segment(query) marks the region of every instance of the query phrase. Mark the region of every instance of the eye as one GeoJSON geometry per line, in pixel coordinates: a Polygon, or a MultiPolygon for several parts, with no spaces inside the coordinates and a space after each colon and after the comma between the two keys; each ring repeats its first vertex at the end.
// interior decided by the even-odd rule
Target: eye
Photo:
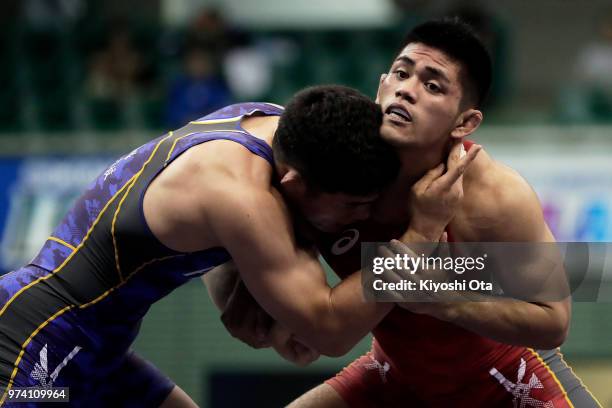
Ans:
{"type": "Polygon", "coordinates": [[[399,69],[398,69],[393,72],[396,74],[397,78],[401,80],[401,79],[405,79],[409,77],[408,73],[406,71],[399,69]]]}
{"type": "Polygon", "coordinates": [[[434,93],[438,93],[441,92],[441,88],[436,84],[432,82],[427,82],[425,85],[428,90],[434,93]]]}

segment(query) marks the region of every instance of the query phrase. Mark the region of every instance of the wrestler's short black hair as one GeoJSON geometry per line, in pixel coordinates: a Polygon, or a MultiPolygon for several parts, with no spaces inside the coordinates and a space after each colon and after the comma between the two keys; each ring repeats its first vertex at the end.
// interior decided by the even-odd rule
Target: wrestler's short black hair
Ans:
{"type": "Polygon", "coordinates": [[[379,135],[383,117],[380,106],[356,90],[338,85],[325,85],[307,88],[299,92],[290,100],[281,116],[273,141],[273,149],[276,160],[291,166],[298,170],[308,186],[322,192],[356,195],[367,195],[380,191],[394,179],[399,169],[399,160],[394,149],[383,141],[379,135]]]}
{"type": "Polygon", "coordinates": [[[468,101],[477,107],[481,107],[487,96],[491,85],[492,77],[492,65],[491,58],[485,46],[471,26],[457,17],[446,17],[441,19],[428,21],[413,28],[406,36],[398,53],[411,43],[420,43],[440,50],[450,58],[461,64],[463,71],[462,86],[468,101]]]}

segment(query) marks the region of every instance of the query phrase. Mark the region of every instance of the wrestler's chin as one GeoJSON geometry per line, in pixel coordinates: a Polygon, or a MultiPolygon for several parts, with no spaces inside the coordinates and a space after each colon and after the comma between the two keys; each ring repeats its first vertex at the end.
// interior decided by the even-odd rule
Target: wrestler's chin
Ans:
{"type": "Polygon", "coordinates": [[[413,129],[406,126],[399,126],[393,122],[389,122],[385,121],[381,127],[381,136],[383,140],[393,146],[398,147],[402,147],[408,145],[414,144],[416,142],[416,138],[414,134],[413,129]]]}

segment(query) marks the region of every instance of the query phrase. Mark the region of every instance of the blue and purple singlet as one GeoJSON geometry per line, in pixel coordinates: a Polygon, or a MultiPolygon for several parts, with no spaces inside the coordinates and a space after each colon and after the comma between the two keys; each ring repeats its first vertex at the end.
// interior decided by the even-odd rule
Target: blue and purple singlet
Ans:
{"type": "Polygon", "coordinates": [[[13,387],[70,387],[70,406],[106,407],[117,406],[159,406],[175,385],[151,365],[134,354],[130,348],[138,332],[141,320],[152,304],[186,282],[229,260],[230,256],[222,247],[191,253],[182,253],[167,248],[154,237],[145,222],[142,205],[144,194],[151,181],[170,163],[189,148],[211,140],[232,140],[273,164],[272,150],[264,141],[249,134],[240,127],[241,117],[258,112],[264,115],[281,115],[282,107],[264,103],[244,103],[229,106],[141,146],[119,159],[90,184],[29,265],[0,277],[0,405],[11,406],[7,391],[13,387]]]}

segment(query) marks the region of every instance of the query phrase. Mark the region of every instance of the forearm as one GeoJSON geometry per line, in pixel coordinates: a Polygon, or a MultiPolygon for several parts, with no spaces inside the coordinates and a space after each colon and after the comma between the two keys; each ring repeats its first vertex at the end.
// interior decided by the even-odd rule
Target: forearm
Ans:
{"type": "MultiPolygon", "coordinates": [[[[323,354],[330,355],[327,351],[332,351],[334,355],[342,355],[346,353],[380,322],[393,307],[395,303],[385,302],[364,302],[363,297],[363,292],[360,272],[351,275],[330,291],[328,312],[323,330],[326,334],[324,340],[334,343],[324,345],[326,350],[308,342],[308,339],[303,339],[307,344],[311,345],[323,354]],[[361,299],[360,303],[356,304],[355,299],[361,299]]],[[[437,241],[438,237],[432,238],[425,233],[409,227],[400,238],[403,242],[422,243],[437,241]]]]}
{"type": "Polygon", "coordinates": [[[366,302],[364,298],[361,283],[361,273],[357,272],[345,279],[338,285],[330,290],[327,304],[325,308],[325,313],[316,319],[317,329],[312,335],[304,338],[298,333],[298,338],[321,353],[330,356],[340,356],[345,354],[379,323],[394,306],[393,303],[366,302]]]}
{"type": "MultiPolygon", "coordinates": [[[[264,298],[277,306],[280,299],[285,298],[287,308],[275,308],[268,311],[273,317],[268,316],[242,284],[237,286],[238,278],[233,264],[214,269],[214,274],[204,280],[213,301],[223,313],[222,320],[230,333],[253,347],[262,347],[262,341],[265,337],[262,327],[270,327],[273,318],[289,329],[301,342],[322,354],[333,356],[343,355],[361,340],[394,306],[390,303],[382,303],[366,302],[363,297],[360,273],[355,273],[335,287],[330,289],[323,277],[319,283],[317,290],[306,290],[307,282],[294,281],[288,286],[282,287],[302,288],[304,292],[290,295],[280,293],[276,296],[264,298]],[[293,309],[291,317],[283,312],[293,309]],[[261,333],[254,333],[258,328],[261,333]],[[274,309],[278,310],[275,317],[274,309]]],[[[319,280],[314,278],[315,274],[307,274],[302,275],[312,283],[319,280]]],[[[263,307],[272,306],[263,300],[263,307]]],[[[269,337],[265,344],[274,344],[269,337]]]]}
{"type": "Polygon", "coordinates": [[[562,344],[566,337],[569,326],[569,317],[559,308],[546,304],[537,304],[516,300],[498,300],[494,301],[468,302],[450,303],[444,306],[437,317],[481,335],[503,343],[542,349],[549,349],[557,347],[562,344]]]}

